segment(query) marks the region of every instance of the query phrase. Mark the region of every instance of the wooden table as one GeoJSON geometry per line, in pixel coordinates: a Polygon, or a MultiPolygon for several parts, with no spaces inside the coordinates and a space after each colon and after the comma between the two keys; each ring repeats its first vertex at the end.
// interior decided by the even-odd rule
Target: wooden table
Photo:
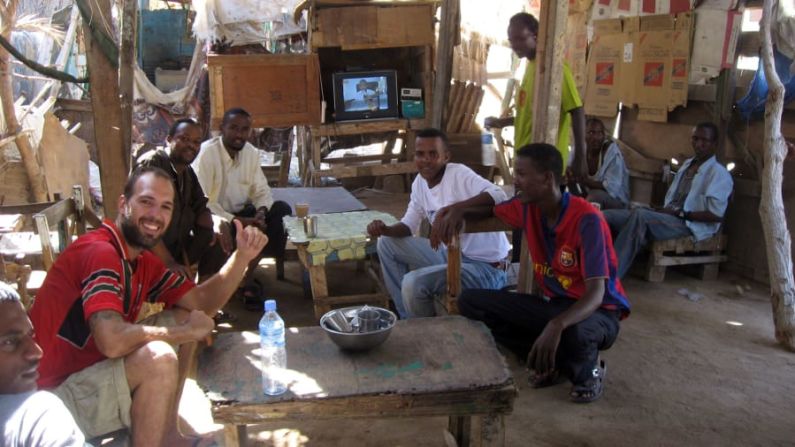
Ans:
{"type": "Polygon", "coordinates": [[[198,383],[211,401],[214,421],[225,424],[226,446],[246,445],[246,425],[281,419],[305,420],[437,416],[449,416],[449,429],[462,447],[472,443],[487,446],[504,445],[504,415],[511,412],[516,391],[511,373],[485,325],[459,316],[399,320],[389,339],[369,352],[353,353],[342,351],[331,341],[320,327],[292,328],[286,332],[287,356],[292,381],[286,394],[274,397],[266,396],[262,391],[259,361],[259,336],[253,332],[219,334],[213,346],[204,350],[199,358],[198,383]]]}
{"type": "Polygon", "coordinates": [[[314,238],[306,238],[301,221],[294,217],[286,217],[284,221],[292,244],[297,248],[299,260],[304,268],[308,271],[315,314],[317,319],[330,310],[332,305],[340,305],[360,303],[376,304],[388,308],[389,297],[385,290],[381,289],[379,280],[372,268],[367,268],[367,273],[376,284],[378,291],[374,293],[352,295],[334,296],[329,295],[326,273],[326,265],[331,262],[351,260],[362,261],[375,250],[375,244],[369,238],[366,232],[366,226],[375,219],[379,219],[390,225],[398,221],[392,216],[378,211],[363,211],[340,213],[316,214],[311,212],[311,204],[309,213],[318,217],[318,235],[314,238]]]}

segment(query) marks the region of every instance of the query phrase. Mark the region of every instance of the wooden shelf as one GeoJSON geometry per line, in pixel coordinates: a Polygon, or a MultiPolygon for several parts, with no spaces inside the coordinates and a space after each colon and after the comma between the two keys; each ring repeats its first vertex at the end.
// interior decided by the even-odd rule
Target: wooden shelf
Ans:
{"type": "Polygon", "coordinates": [[[365,176],[375,176],[416,173],[417,169],[414,162],[396,162],[398,163],[375,164],[352,166],[335,166],[328,169],[318,170],[313,170],[311,173],[313,180],[326,176],[337,178],[345,178],[365,176]]]}
{"type": "Polygon", "coordinates": [[[339,122],[310,126],[310,130],[313,136],[326,137],[335,136],[356,135],[369,133],[386,132],[414,129],[420,129],[426,127],[427,123],[425,119],[389,119],[387,120],[359,121],[355,122],[339,122]]]}

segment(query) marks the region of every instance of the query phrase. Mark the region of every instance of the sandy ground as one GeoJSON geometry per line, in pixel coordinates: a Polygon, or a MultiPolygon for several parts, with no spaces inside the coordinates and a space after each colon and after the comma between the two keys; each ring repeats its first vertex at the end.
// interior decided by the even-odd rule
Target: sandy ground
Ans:
{"type": "MultiPolygon", "coordinates": [[[[639,445],[795,445],[795,373],[795,355],[780,348],[774,341],[771,308],[765,287],[756,283],[742,289],[749,282],[724,275],[717,281],[701,281],[677,272],[669,272],[666,283],[654,284],[630,277],[624,284],[634,309],[631,316],[623,322],[617,343],[602,355],[608,366],[606,392],[601,401],[583,406],[568,402],[568,383],[539,391],[528,388],[525,368],[513,355],[506,355],[519,390],[513,413],[506,418],[506,446],[639,445]],[[683,288],[705,295],[700,301],[690,301],[677,292],[683,288]]],[[[418,419],[372,419],[357,421],[280,422],[249,427],[250,446],[444,446],[445,418],[418,419]]],[[[268,295],[278,298],[281,313],[288,326],[314,325],[311,301],[303,295],[299,263],[288,261],[286,281],[276,281],[274,265],[264,264],[259,273],[270,287],[268,295]]],[[[188,421],[196,430],[204,432],[220,428],[212,424],[209,406],[194,383],[189,383],[181,407],[188,421]]],[[[345,280],[355,273],[354,263],[338,263],[329,268],[330,291],[354,294],[362,288],[345,280]]],[[[390,196],[368,193],[362,200],[371,207],[401,215],[405,205],[405,195],[390,196]]],[[[228,307],[239,319],[225,330],[255,330],[259,314],[244,310],[240,303],[232,301],[228,307]]]]}

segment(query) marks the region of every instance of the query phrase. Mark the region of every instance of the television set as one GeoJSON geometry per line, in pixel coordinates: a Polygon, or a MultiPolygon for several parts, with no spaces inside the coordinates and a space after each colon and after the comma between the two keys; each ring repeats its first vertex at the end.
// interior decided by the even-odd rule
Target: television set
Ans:
{"type": "Polygon", "coordinates": [[[396,118],[399,116],[398,101],[397,78],[395,69],[394,70],[339,72],[333,74],[335,121],[345,121],[396,118]]]}

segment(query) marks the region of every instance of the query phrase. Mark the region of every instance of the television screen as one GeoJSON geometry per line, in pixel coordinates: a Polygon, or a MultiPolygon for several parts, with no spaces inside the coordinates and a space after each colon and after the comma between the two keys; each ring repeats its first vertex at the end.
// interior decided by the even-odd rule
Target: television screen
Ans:
{"type": "Polygon", "coordinates": [[[357,79],[353,78],[343,79],[342,83],[344,111],[349,112],[368,111],[387,110],[389,106],[388,102],[387,83],[387,76],[379,76],[377,77],[364,77],[357,79]]]}
{"type": "Polygon", "coordinates": [[[397,118],[398,110],[396,72],[392,70],[382,70],[380,71],[345,72],[334,73],[333,77],[334,83],[334,101],[335,117],[336,121],[373,119],[384,118],[397,118]]]}

